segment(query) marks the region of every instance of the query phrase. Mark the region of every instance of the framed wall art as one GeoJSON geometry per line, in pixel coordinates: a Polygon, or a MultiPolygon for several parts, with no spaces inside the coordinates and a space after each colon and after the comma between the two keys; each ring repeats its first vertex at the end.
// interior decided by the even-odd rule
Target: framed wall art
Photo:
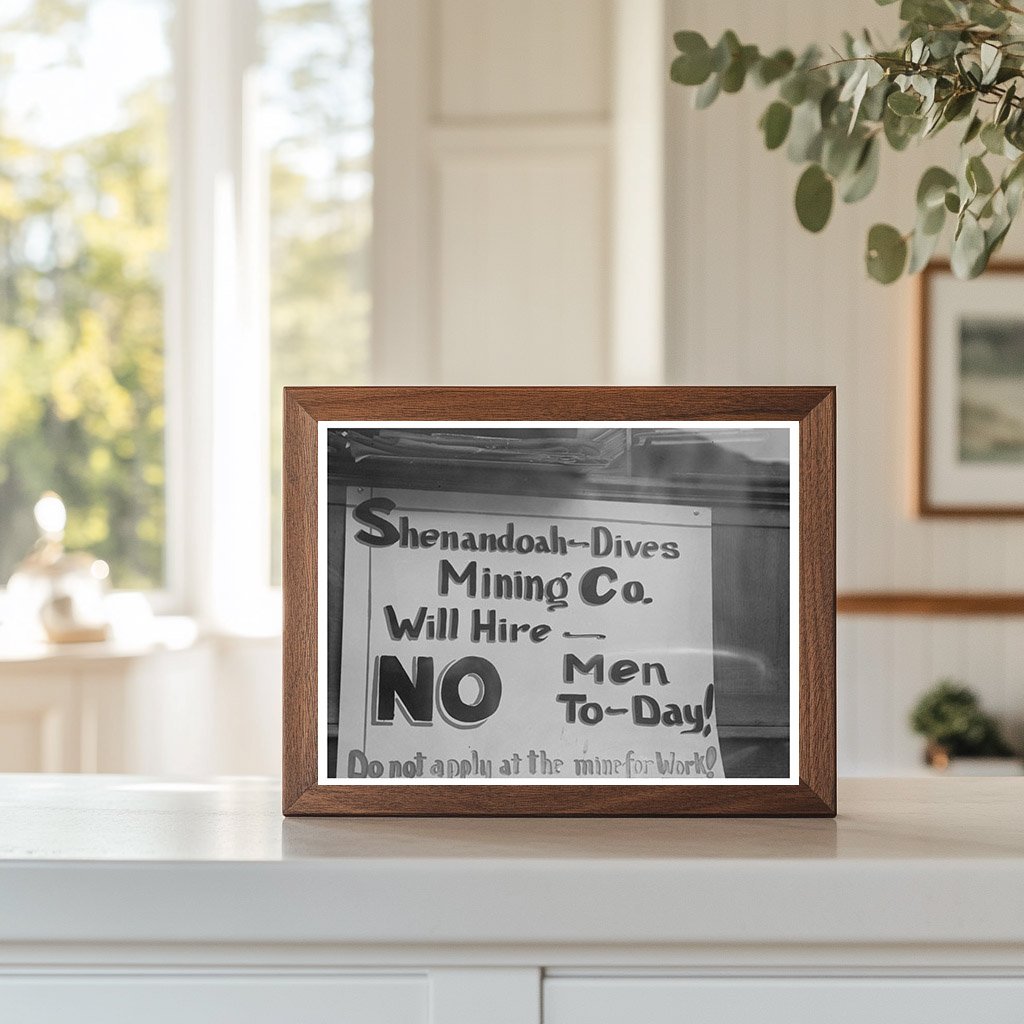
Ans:
{"type": "Polygon", "coordinates": [[[284,810],[286,814],[409,815],[831,815],[835,813],[835,666],[834,391],[829,388],[289,388],[284,395],[284,810]]]}
{"type": "Polygon", "coordinates": [[[933,263],[922,273],[919,287],[918,414],[916,511],[922,516],[1024,516],[1024,302],[1024,263],[991,264],[982,277],[968,281],[957,280],[946,263],[933,263]]]}

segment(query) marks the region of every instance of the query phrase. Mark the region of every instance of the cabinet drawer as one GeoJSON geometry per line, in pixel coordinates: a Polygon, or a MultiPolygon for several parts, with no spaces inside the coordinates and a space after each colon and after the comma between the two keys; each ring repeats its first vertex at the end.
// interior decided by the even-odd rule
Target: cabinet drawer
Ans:
{"type": "Polygon", "coordinates": [[[983,1020],[988,1024],[1020,1024],[1024,1017],[1024,978],[899,979],[801,978],[786,979],[664,978],[595,978],[549,977],[544,984],[544,1024],[687,1024],[700,1020],[717,1021],[721,1024],[744,1024],[755,1019],[760,1024],[791,1024],[802,1019],[820,1024],[943,1024],[954,1021],[983,1020]]]}
{"type": "Polygon", "coordinates": [[[428,984],[425,976],[274,976],[144,975],[53,976],[48,974],[28,977],[0,977],[0,1020],[29,1024],[52,1024],[63,1019],[81,1024],[117,1024],[138,1021],[154,1024],[306,1024],[426,1024],[428,1017],[428,984]]]}

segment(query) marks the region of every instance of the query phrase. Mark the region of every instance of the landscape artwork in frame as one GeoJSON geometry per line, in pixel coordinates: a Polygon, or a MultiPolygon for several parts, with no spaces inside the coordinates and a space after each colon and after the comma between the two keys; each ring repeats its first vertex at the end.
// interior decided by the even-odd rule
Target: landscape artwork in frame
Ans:
{"type": "Polygon", "coordinates": [[[834,805],[834,511],[832,507],[831,390],[769,389],[804,398],[792,413],[763,400],[736,416],[729,389],[287,389],[285,479],[303,491],[285,495],[285,813],[412,814],[568,814],[833,813],[834,805]],[[826,641],[808,663],[800,615],[812,605],[826,641]],[[805,592],[810,568],[820,561],[830,593],[805,592]],[[826,414],[816,432],[828,442],[808,448],[807,417],[826,414]],[[807,477],[825,469],[825,493],[808,492],[807,477]],[[300,518],[310,532],[290,534],[300,518]]]}
{"type": "Polygon", "coordinates": [[[922,274],[920,298],[917,511],[924,516],[1024,516],[1024,265],[992,264],[981,278],[960,282],[946,264],[933,264],[922,274]]]}

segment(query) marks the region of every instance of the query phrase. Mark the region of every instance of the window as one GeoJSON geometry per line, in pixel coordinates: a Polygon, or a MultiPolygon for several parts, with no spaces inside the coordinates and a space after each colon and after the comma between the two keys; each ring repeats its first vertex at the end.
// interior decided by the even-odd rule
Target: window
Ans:
{"type": "Polygon", "coordinates": [[[31,510],[43,490],[57,489],[69,507],[68,545],[88,549],[108,561],[115,586],[158,588],[164,581],[164,353],[162,268],[168,241],[168,121],[171,83],[170,6],[166,0],[85,0],[76,4],[12,0],[0,16],[0,523],[0,584],[36,539],[31,510]]]}
{"type": "Polygon", "coordinates": [[[367,376],[370,314],[369,246],[371,233],[372,67],[371,0],[7,0],[0,22],[0,588],[35,539],[31,509],[43,490],[57,490],[68,505],[67,545],[106,559],[114,587],[171,592],[172,606],[237,626],[278,580],[280,516],[280,390],[287,384],[364,382],[367,376]]]}

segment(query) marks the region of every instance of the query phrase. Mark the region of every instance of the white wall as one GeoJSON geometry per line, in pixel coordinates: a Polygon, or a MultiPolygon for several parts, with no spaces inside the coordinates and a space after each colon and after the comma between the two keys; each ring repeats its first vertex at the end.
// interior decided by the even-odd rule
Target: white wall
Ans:
{"type": "Polygon", "coordinates": [[[661,194],[624,188],[636,166],[660,175],[663,22],[661,0],[378,0],[375,6],[376,80],[374,374],[386,383],[505,384],[600,384],[615,376],[654,382],[660,370],[663,335],[660,291],[626,286],[639,265],[651,267],[651,278],[661,277],[661,194]],[[619,342],[626,312],[634,325],[629,367],[623,370],[619,342]],[[616,46],[624,37],[644,58],[637,64],[617,59],[616,46]],[[616,263],[616,245],[624,237],[631,238],[629,264],[616,263]]]}
{"type": "Polygon", "coordinates": [[[385,0],[374,8],[377,51],[376,113],[375,290],[374,358],[377,379],[392,382],[497,383],[597,383],[605,378],[608,336],[609,194],[610,28],[607,0],[416,0],[401,3],[385,0]],[[391,298],[412,286],[421,295],[417,320],[396,325],[391,298]],[[415,107],[390,73],[394,60],[418,68],[415,107]],[[420,256],[396,278],[394,255],[410,242],[410,219],[418,225],[420,256]],[[396,196],[395,163],[415,178],[415,202],[396,196]]]}
{"type": "MultiPolygon", "coordinates": [[[[917,521],[909,512],[913,285],[906,281],[885,289],[866,279],[862,258],[867,227],[883,219],[910,229],[917,178],[929,163],[943,160],[951,141],[941,137],[905,154],[884,153],[879,191],[857,206],[836,208],[832,222],[819,237],[804,232],[795,219],[791,196],[801,169],[763,148],[755,123],[771,97],[757,89],[719,98],[708,111],[692,110],[692,90],[667,86],[667,281],[668,381],[689,384],[836,384],[839,410],[839,590],[1024,591],[1024,522],[917,521]]],[[[889,774],[914,768],[921,746],[906,727],[907,712],[920,692],[941,676],[963,678],[978,690],[991,708],[1011,718],[1018,733],[1024,716],[1024,619],[839,618],[839,769],[846,774],[889,774]]],[[[886,26],[876,38],[894,38],[895,8],[878,9],[870,0],[774,0],[773,4],[744,0],[668,0],[668,29],[693,28],[716,40],[725,27],[764,47],[836,42],[843,28],[886,26]]],[[[1006,255],[1024,253],[1019,229],[1007,240],[1006,255]]]]}

